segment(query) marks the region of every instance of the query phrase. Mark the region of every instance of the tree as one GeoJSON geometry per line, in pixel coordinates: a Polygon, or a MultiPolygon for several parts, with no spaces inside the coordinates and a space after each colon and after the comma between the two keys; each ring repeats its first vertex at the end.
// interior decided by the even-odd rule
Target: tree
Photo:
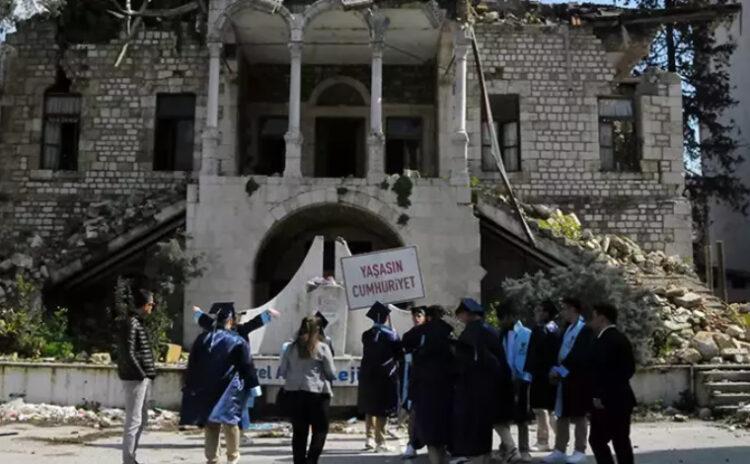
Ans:
{"type": "MultiPolygon", "coordinates": [[[[736,14],[730,11],[717,9],[718,17],[712,20],[697,20],[667,24],[659,30],[651,47],[650,53],[639,70],[652,66],[679,73],[683,78],[683,127],[685,150],[686,187],[689,196],[699,210],[711,200],[725,204],[744,215],[748,206],[748,197],[750,190],[736,175],[737,166],[744,161],[737,150],[739,131],[734,122],[724,117],[724,112],[738,104],[732,96],[728,73],[729,61],[736,46],[732,39],[721,43],[717,41],[715,32],[717,27],[730,22],[736,14]]],[[[727,0],[634,0],[638,8],[645,10],[663,8],[670,10],[682,8],[710,8],[727,4],[727,0]]],[[[705,212],[698,211],[697,221],[701,220],[705,212]]]]}

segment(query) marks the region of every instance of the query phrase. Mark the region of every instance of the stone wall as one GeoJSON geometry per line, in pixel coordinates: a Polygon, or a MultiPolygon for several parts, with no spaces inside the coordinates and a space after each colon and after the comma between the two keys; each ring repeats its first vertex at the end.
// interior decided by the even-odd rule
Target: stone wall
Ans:
{"type": "Polygon", "coordinates": [[[194,166],[199,167],[202,128],[205,117],[205,98],[207,63],[205,47],[185,37],[179,51],[175,47],[176,36],[171,32],[149,30],[142,33],[132,42],[120,67],[114,66],[122,47],[122,39],[103,44],[71,44],[63,50],[55,43],[55,25],[36,20],[22,25],[16,34],[10,35],[4,47],[11,50],[2,97],[2,126],[0,130],[0,222],[17,232],[32,229],[43,237],[62,232],[69,217],[85,214],[85,204],[107,197],[129,196],[135,193],[167,189],[186,181],[190,174],[182,172],[158,172],[153,170],[154,124],[157,93],[194,93],[197,101],[194,148],[194,166]],[[54,83],[58,62],[72,83],[71,90],[82,96],[81,123],[77,171],[40,170],[44,92],[54,83]]]}
{"type": "MultiPolygon", "coordinates": [[[[585,226],[601,232],[615,232],[628,235],[646,248],[692,257],[690,207],[683,197],[681,95],[679,77],[669,74],[648,73],[640,83],[630,83],[619,90],[613,81],[614,71],[602,42],[587,28],[571,29],[566,26],[525,26],[521,28],[491,24],[477,24],[476,31],[490,94],[518,94],[520,107],[520,136],[521,170],[509,174],[514,189],[525,202],[552,204],[577,213],[585,226]],[[597,98],[616,95],[621,92],[630,92],[635,102],[637,135],[642,156],[639,172],[603,172],[600,165],[597,98]]],[[[481,154],[481,94],[474,66],[471,60],[467,122],[470,139],[469,161],[470,173],[487,183],[498,183],[499,173],[482,171],[481,154]]]]}

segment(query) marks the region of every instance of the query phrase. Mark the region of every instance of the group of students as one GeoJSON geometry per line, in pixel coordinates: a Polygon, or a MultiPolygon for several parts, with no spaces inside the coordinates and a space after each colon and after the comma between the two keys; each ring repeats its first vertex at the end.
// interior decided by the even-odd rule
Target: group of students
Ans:
{"type": "MultiPolygon", "coordinates": [[[[583,305],[573,297],[558,302],[546,301],[534,310],[535,327],[527,328],[508,304],[495,307],[500,331],[485,322],[485,309],[473,299],[462,299],[454,314],[465,328],[456,338],[453,325],[443,320],[444,310],[439,305],[411,308],[414,326],[400,338],[389,322],[393,306],[375,303],[367,313],[374,325],[362,334],[363,354],[359,375],[358,406],[366,421],[366,450],[389,452],[386,442],[386,420],[403,409],[409,412],[409,443],[404,457],[414,457],[418,448],[426,447],[431,464],[445,464],[449,462],[488,463],[492,454],[493,430],[498,433],[502,442],[498,451],[503,462],[530,462],[528,423],[537,418],[537,451],[549,450],[549,419],[555,418],[555,442],[550,454],[542,460],[547,463],[584,463],[587,439],[599,464],[614,464],[608,442],[612,442],[618,464],[632,464],[633,454],[630,438],[630,417],[636,400],[628,382],[635,370],[632,348],[626,336],[616,328],[617,309],[609,305],[594,305],[588,322],[584,320],[583,305]],[[575,427],[574,453],[567,455],[570,425],[575,427]],[[518,444],[510,433],[513,423],[518,426],[518,444]]],[[[227,459],[230,464],[239,462],[240,430],[249,423],[248,407],[261,393],[248,342],[249,333],[269,323],[278,312],[268,309],[246,323],[240,323],[232,303],[215,303],[208,314],[194,307],[194,320],[204,329],[192,345],[185,379],[180,424],[204,427],[207,464],[218,463],[220,431],[224,433],[227,459]]],[[[329,427],[329,411],[335,372],[331,340],[324,333],[327,320],[320,313],[303,319],[295,337],[282,348],[280,371],[286,382],[277,399],[292,421],[293,464],[317,464],[324,447],[329,427]]],[[[120,370],[127,395],[123,447],[123,464],[134,464],[140,436],[147,421],[146,402],[155,370],[142,320],[155,308],[152,294],[140,290],[123,331],[120,370]]]]}
{"type": "Polygon", "coordinates": [[[378,303],[370,310],[375,325],[361,336],[364,348],[359,384],[359,410],[366,415],[367,426],[366,449],[386,450],[384,427],[386,418],[402,407],[409,411],[409,441],[403,457],[414,458],[417,448],[426,447],[431,464],[453,462],[488,463],[492,455],[493,430],[500,436],[501,444],[496,456],[503,462],[531,462],[530,451],[552,451],[542,459],[546,463],[580,463],[586,460],[587,437],[598,464],[614,463],[609,446],[611,440],[619,464],[633,463],[633,453],[630,441],[630,418],[636,400],[629,383],[635,369],[632,347],[624,334],[616,328],[617,308],[604,304],[594,306],[587,322],[581,301],[571,297],[558,302],[545,301],[534,310],[534,327],[527,328],[510,305],[501,304],[495,308],[500,331],[485,321],[485,309],[473,299],[463,299],[455,311],[455,317],[465,325],[459,336],[455,338],[453,326],[443,320],[444,309],[439,306],[417,307],[411,309],[415,326],[401,338],[386,324],[389,308],[378,303]],[[537,421],[537,444],[530,448],[528,424],[537,421]],[[567,454],[571,424],[575,429],[573,453],[567,454]],[[551,420],[555,425],[554,447],[549,444],[551,420]],[[512,437],[511,426],[518,426],[518,442],[512,437]],[[588,434],[588,417],[592,428],[588,434]]]}

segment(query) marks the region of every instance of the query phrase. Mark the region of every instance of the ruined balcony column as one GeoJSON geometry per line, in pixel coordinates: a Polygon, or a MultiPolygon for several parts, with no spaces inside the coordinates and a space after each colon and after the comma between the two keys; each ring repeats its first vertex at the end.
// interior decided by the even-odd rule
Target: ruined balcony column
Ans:
{"type": "Polygon", "coordinates": [[[219,103],[220,69],[220,58],[222,47],[222,43],[218,42],[212,42],[208,44],[209,52],[209,72],[206,113],[206,123],[202,138],[202,158],[201,173],[207,175],[219,175],[219,164],[217,156],[217,152],[219,141],[218,123],[219,103]]]}
{"type": "Polygon", "coordinates": [[[301,177],[302,134],[300,128],[301,75],[302,48],[301,31],[299,31],[299,36],[293,31],[292,36],[292,40],[289,44],[290,54],[290,78],[289,101],[288,130],[284,137],[286,145],[284,177],[301,177]]]}
{"type": "Polygon", "coordinates": [[[467,79],[467,56],[471,41],[471,30],[463,27],[457,30],[454,45],[454,61],[455,69],[453,98],[454,106],[454,132],[452,138],[453,159],[450,179],[451,185],[462,186],[468,186],[469,182],[468,167],[468,135],[466,129],[467,79]]]}
{"type": "Polygon", "coordinates": [[[371,47],[372,51],[371,66],[370,133],[367,140],[368,157],[367,166],[367,178],[373,180],[381,180],[385,171],[384,161],[385,143],[385,137],[383,129],[382,106],[382,97],[383,79],[382,75],[383,63],[384,35],[390,21],[387,17],[380,15],[375,15],[368,18],[371,35],[371,47]]]}

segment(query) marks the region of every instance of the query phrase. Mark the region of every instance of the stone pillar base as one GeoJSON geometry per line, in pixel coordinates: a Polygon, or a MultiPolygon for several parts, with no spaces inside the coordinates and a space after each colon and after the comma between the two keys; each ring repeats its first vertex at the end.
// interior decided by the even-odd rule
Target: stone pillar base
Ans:
{"type": "Polygon", "coordinates": [[[203,133],[202,140],[202,152],[201,167],[200,171],[201,175],[216,176],[220,174],[219,169],[219,161],[217,153],[219,142],[219,133],[217,128],[206,128],[203,133]]]}
{"type": "Polygon", "coordinates": [[[367,167],[366,177],[369,181],[380,182],[384,178],[385,172],[385,137],[383,133],[371,133],[367,139],[367,167]]]}
{"type": "Polygon", "coordinates": [[[301,164],[302,144],[303,140],[302,136],[299,132],[295,133],[287,132],[284,137],[286,145],[284,177],[302,177],[301,168],[301,164]]]}

